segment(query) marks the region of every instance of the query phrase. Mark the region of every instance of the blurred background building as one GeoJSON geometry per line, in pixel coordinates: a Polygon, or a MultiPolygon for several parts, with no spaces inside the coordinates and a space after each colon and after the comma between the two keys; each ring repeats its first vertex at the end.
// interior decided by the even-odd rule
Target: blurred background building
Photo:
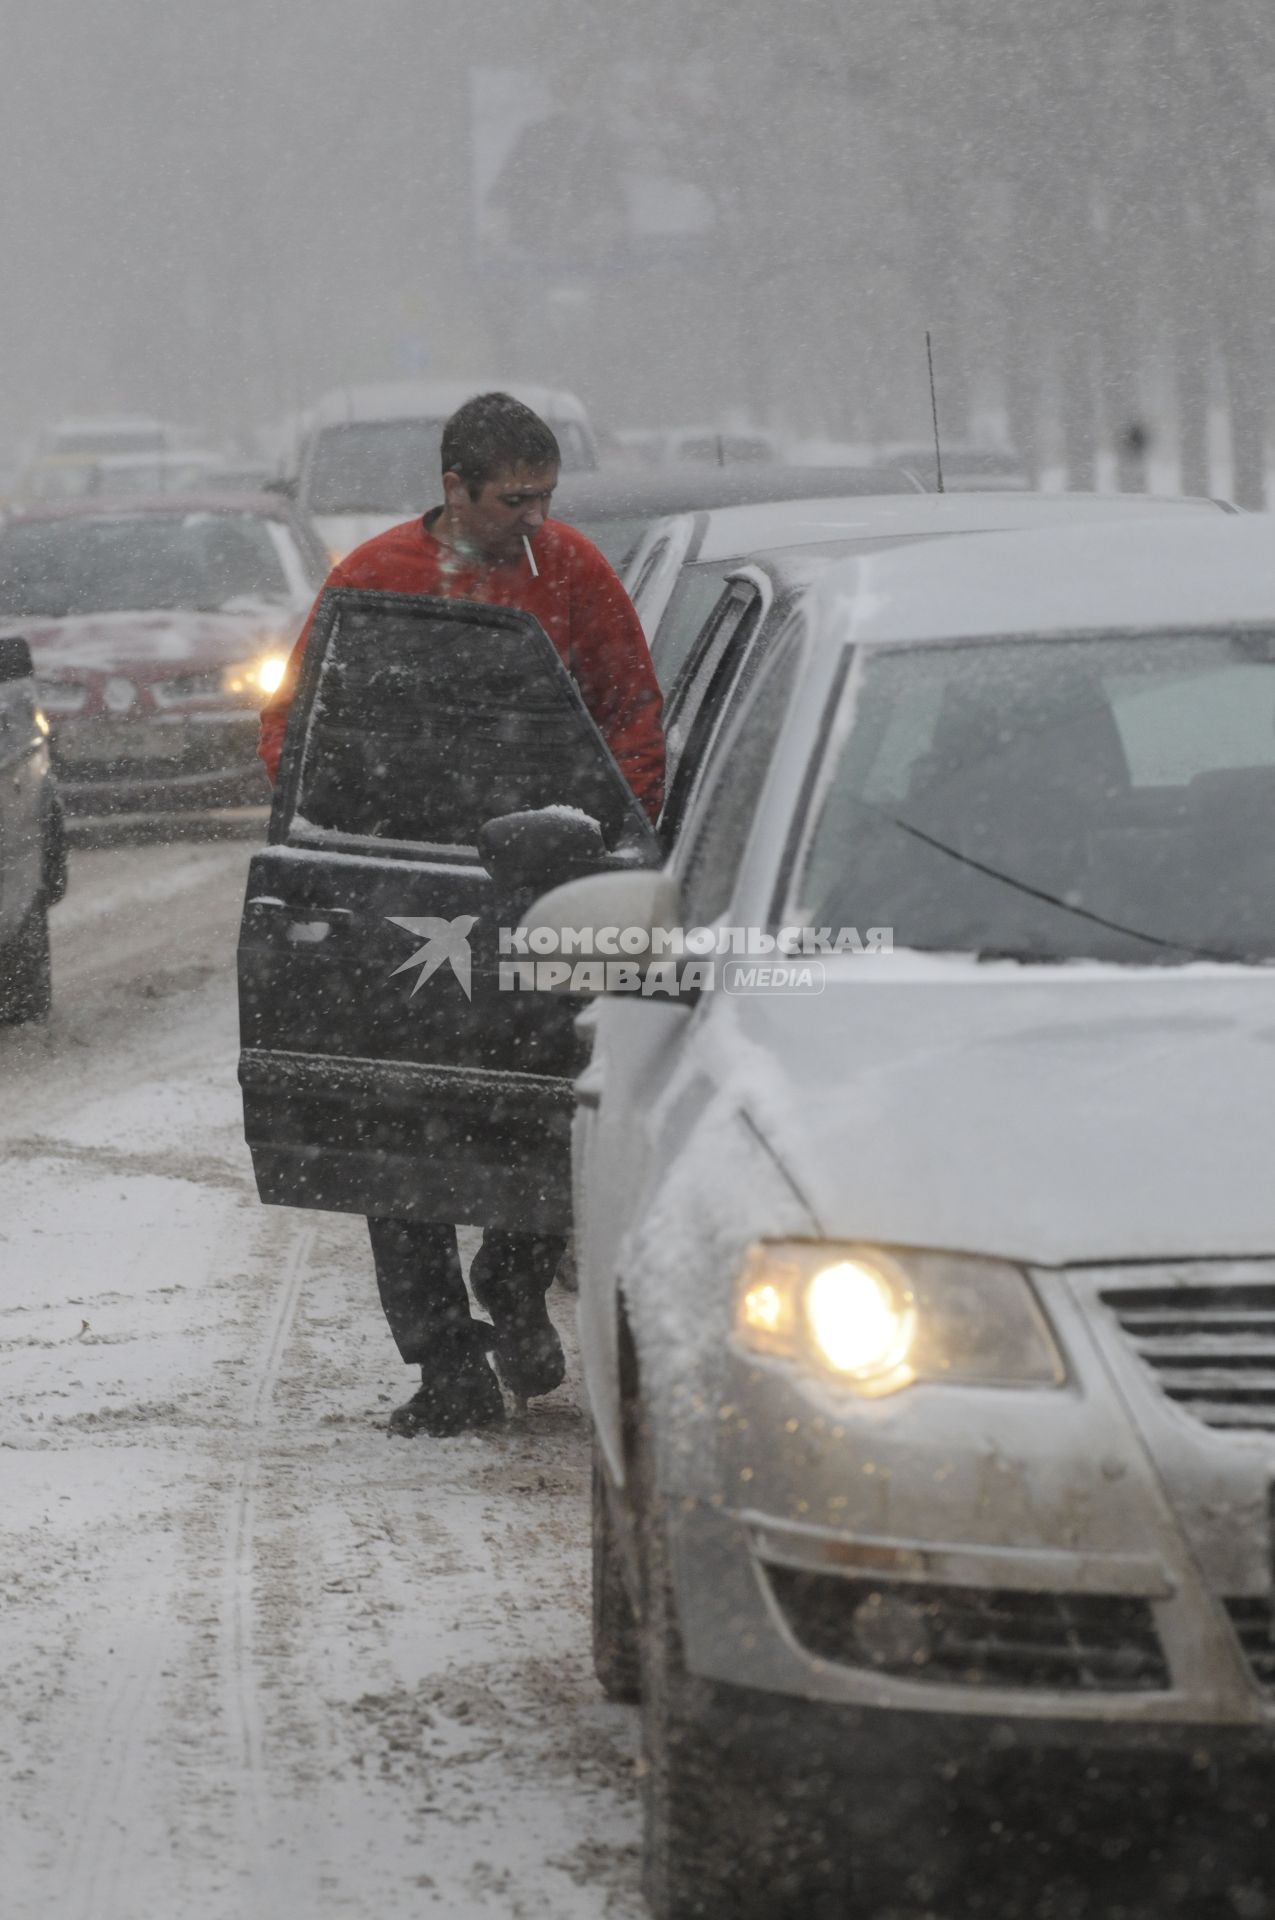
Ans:
{"type": "Polygon", "coordinates": [[[189,0],[7,0],[0,100],[5,285],[0,436],[16,445],[58,413],[147,412],[243,441],[339,382],[433,375],[520,376],[575,388],[603,427],[705,422],[772,428],[808,450],[920,438],[929,424],[923,332],[934,329],[943,425],[953,438],[1008,442],[1049,483],[1226,487],[1250,505],[1265,497],[1275,301],[1275,11],[1256,0],[809,0],[783,9],[766,0],[491,0],[463,11],[432,0],[224,0],[213,10],[189,0]]]}

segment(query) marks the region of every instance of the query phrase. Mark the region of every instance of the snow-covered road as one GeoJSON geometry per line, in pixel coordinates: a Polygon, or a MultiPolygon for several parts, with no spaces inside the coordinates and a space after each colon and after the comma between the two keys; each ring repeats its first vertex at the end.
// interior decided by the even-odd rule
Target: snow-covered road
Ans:
{"type": "MultiPolygon", "coordinates": [[[[54,916],[55,1018],[44,1034],[0,1030],[0,1779],[0,1905],[7,1920],[288,1920],[293,1916],[637,1916],[636,1729],[629,1714],[602,1701],[588,1662],[588,1439],[578,1379],[497,1434],[410,1444],[385,1439],[384,1414],[409,1383],[379,1314],[362,1221],[260,1208],[252,1183],[237,1102],[233,950],[248,848],[215,844],[102,849],[73,854],[71,891],[54,916]]],[[[570,1332],[572,1303],[554,1294],[555,1318],[570,1332]]]]}

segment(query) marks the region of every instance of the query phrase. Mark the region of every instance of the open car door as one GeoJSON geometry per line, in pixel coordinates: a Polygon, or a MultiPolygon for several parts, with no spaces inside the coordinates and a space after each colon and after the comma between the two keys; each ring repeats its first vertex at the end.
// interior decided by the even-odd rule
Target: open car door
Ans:
{"type": "Polygon", "coordinates": [[[502,987],[500,929],[514,927],[529,895],[580,870],[579,834],[560,874],[537,872],[522,895],[493,861],[495,879],[478,852],[487,825],[516,815],[585,826],[593,837],[588,867],[656,863],[660,844],[544,631],[530,614],[472,603],[356,590],[331,590],[321,603],[288,724],[266,848],[251,863],[238,952],[244,1125],[263,1202],[543,1232],[569,1231],[571,1080],[583,1063],[572,998],[517,990],[507,955],[502,987]]]}

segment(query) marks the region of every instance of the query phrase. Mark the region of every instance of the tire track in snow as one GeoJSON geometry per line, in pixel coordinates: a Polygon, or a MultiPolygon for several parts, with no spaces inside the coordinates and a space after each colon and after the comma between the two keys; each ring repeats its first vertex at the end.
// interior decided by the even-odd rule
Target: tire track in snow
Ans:
{"type": "Polygon", "coordinates": [[[99,1915],[117,1912],[114,1896],[124,1863],[130,1828],[124,1814],[132,1803],[151,1699],[164,1649],[156,1637],[142,1635],[95,1723],[87,1731],[83,1750],[85,1791],[77,1816],[61,1911],[71,1920],[96,1920],[99,1915]]]}
{"type": "MultiPolygon", "coordinates": [[[[267,1799],[263,1733],[255,1675],[255,1519],[261,1460],[260,1444],[315,1242],[315,1230],[306,1224],[294,1239],[275,1295],[256,1373],[249,1387],[246,1414],[250,1450],[235,1474],[225,1525],[225,1587],[222,1612],[222,1692],[226,1717],[226,1744],[237,1768],[238,1832],[249,1858],[264,1829],[267,1799]]],[[[73,1842],[64,1877],[58,1920],[95,1920],[128,1912],[128,1902],[117,1899],[130,1841],[130,1809],[135,1808],[145,1747],[155,1719],[153,1699],[166,1647],[161,1636],[143,1631],[110,1652],[121,1669],[101,1708],[84,1731],[73,1842]]],[[[127,1636],[116,1628],[111,1639],[125,1642],[127,1636]]]]}
{"type": "Polygon", "coordinates": [[[258,1486],[262,1464],[260,1441],[295,1317],[303,1279],[311,1263],[316,1240],[316,1229],[307,1222],[295,1236],[276,1295],[257,1374],[251,1390],[248,1419],[252,1437],[250,1455],[240,1464],[229,1500],[226,1560],[226,1587],[223,1610],[224,1684],[229,1742],[239,1770],[240,1801],[257,1833],[262,1831],[267,1799],[263,1730],[255,1676],[255,1526],[258,1486]]]}

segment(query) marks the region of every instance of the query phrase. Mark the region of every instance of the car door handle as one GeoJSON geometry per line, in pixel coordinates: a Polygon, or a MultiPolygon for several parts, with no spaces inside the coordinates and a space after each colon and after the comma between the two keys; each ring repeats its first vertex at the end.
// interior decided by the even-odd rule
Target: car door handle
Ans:
{"type": "Polygon", "coordinates": [[[285,938],[292,945],[318,945],[331,935],[345,933],[351,929],[355,917],[350,909],[319,909],[290,905],[273,896],[254,896],[246,905],[264,918],[278,920],[281,916],[287,923],[284,929],[285,938]]]}
{"type": "Polygon", "coordinates": [[[298,919],[290,922],[286,928],[286,937],[289,943],[295,945],[316,945],[322,943],[332,934],[344,931],[347,923],[316,918],[298,919]]]}

